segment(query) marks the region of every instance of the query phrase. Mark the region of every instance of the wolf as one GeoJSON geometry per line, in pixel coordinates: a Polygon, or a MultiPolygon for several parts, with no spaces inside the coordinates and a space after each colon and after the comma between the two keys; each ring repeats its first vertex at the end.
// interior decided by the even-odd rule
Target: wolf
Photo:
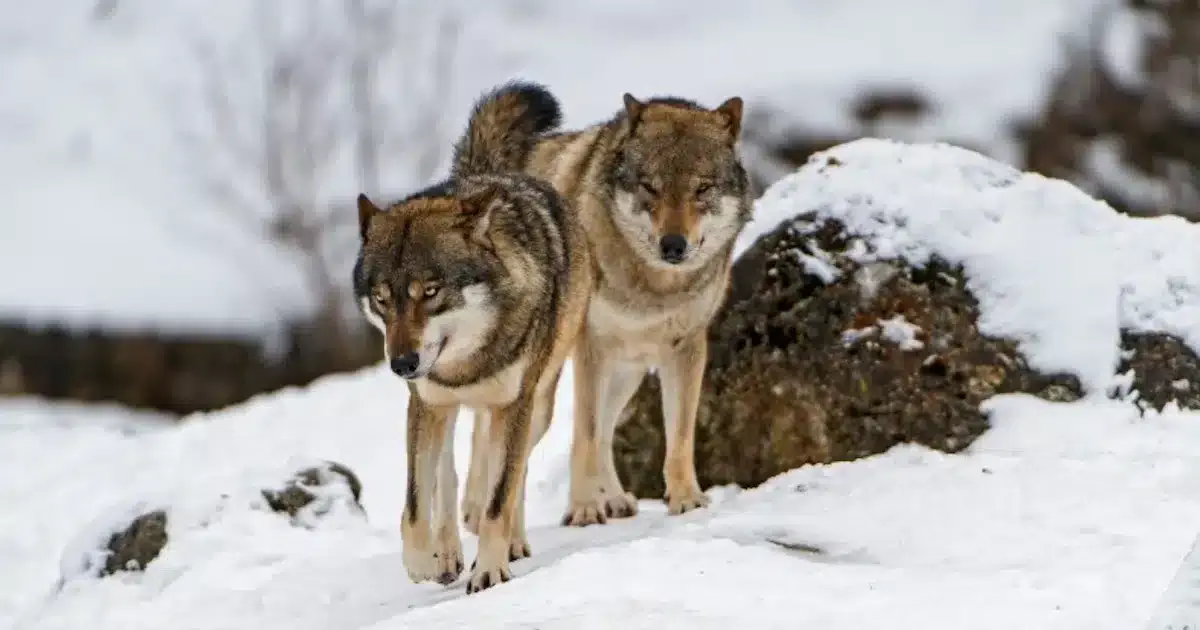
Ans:
{"type": "Polygon", "coordinates": [[[734,95],[712,110],[679,97],[656,97],[643,101],[626,92],[622,107],[610,120],[579,130],[538,133],[523,170],[551,183],[578,214],[586,234],[595,283],[583,330],[572,356],[575,399],[569,505],[563,517],[563,525],[584,526],[636,514],[637,500],[623,489],[613,461],[613,436],[623,410],[650,369],[656,369],[661,382],[666,449],[663,473],[669,514],[676,515],[710,504],[699,486],[694,463],[694,434],[701,384],[707,360],[707,328],[727,294],[734,239],[752,216],[752,187],[738,152],[744,100],[734,95]]]}
{"type": "Polygon", "coordinates": [[[524,527],[523,504],[527,457],[548,427],[560,372],[582,328],[593,287],[583,226],[550,184],[520,172],[535,135],[556,128],[562,116],[557,100],[541,85],[510,81],[479,98],[463,136],[456,144],[449,178],[381,209],[365,195],[358,195],[360,249],[353,273],[353,290],[366,319],[383,333],[385,357],[391,370],[406,381],[410,396],[407,417],[407,491],[402,521],[403,561],[412,580],[452,584],[464,570],[456,510],[457,480],[453,459],[453,424],[460,406],[474,409],[479,424],[473,444],[483,508],[478,520],[479,550],[466,587],[469,594],[511,579],[510,561],[530,555],[524,527]]]}

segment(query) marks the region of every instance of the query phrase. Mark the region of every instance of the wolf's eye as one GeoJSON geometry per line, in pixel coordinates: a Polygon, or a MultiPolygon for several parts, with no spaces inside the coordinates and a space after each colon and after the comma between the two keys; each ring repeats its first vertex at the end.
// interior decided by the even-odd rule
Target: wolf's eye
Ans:
{"type": "Polygon", "coordinates": [[[695,191],[695,195],[698,196],[702,195],[708,192],[712,189],[713,185],[710,183],[706,182],[697,185],[695,191]]]}
{"type": "Polygon", "coordinates": [[[373,294],[373,297],[376,302],[381,308],[386,307],[388,302],[387,297],[384,293],[377,291],[373,294]]]}
{"type": "Polygon", "coordinates": [[[649,195],[653,196],[657,196],[657,191],[653,185],[646,181],[641,181],[639,184],[642,191],[649,195]]]}
{"type": "Polygon", "coordinates": [[[424,287],[423,292],[423,296],[428,299],[432,298],[438,295],[440,288],[438,285],[433,284],[429,284],[424,287]]]}

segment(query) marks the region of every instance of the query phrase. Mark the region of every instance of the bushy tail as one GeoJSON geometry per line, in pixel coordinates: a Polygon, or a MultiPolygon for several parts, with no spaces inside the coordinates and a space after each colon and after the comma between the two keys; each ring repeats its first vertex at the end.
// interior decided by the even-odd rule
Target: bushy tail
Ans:
{"type": "Polygon", "coordinates": [[[498,87],[484,95],[476,102],[465,133],[454,146],[453,174],[460,177],[481,174],[522,170],[540,134],[556,129],[561,123],[561,108],[556,98],[543,86],[531,82],[512,81],[498,87]]]}

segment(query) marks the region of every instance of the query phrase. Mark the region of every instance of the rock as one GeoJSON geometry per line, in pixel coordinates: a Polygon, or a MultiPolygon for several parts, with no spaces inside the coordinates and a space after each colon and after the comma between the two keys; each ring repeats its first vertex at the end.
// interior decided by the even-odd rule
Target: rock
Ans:
{"type": "Polygon", "coordinates": [[[1088,35],[1068,49],[1069,55],[1047,89],[1047,99],[1034,117],[1017,125],[1016,131],[1022,146],[1024,167],[1052,177],[1066,179],[1110,203],[1114,208],[1136,215],[1176,214],[1192,221],[1200,220],[1196,202],[1200,181],[1193,175],[1200,162],[1200,130],[1190,105],[1200,94],[1197,83],[1179,80],[1176,68],[1192,64],[1200,50],[1200,38],[1194,36],[1200,26],[1200,5],[1191,0],[1124,0],[1118,4],[1099,4],[1088,28],[1088,35]],[[1118,49],[1110,45],[1115,34],[1128,43],[1118,49]]]}
{"type": "MultiPolygon", "coordinates": [[[[1073,401],[1082,391],[1074,376],[1038,374],[1028,366],[1012,341],[985,337],[977,329],[978,304],[966,287],[962,271],[936,258],[920,269],[898,261],[859,265],[846,252],[848,245],[840,223],[828,219],[806,235],[793,228],[815,221],[803,215],[759,239],[735,264],[731,294],[709,330],[710,356],[697,423],[696,464],[702,487],[731,483],[750,488],[777,474],[806,464],[855,459],[884,451],[901,442],[913,442],[950,453],[964,449],[989,426],[978,405],[995,393],[1024,392],[1057,401],[1073,401]]],[[[615,445],[619,473],[628,490],[643,498],[660,498],[664,492],[661,469],[664,448],[658,387],[651,376],[629,405],[615,445]]]]}
{"type": "Polygon", "coordinates": [[[166,511],[156,510],[141,515],[134,519],[127,528],[112,535],[106,547],[108,552],[103,565],[99,570],[99,576],[107,576],[123,571],[140,571],[145,569],[160,553],[168,541],[166,511]]]}
{"type": "Polygon", "coordinates": [[[1118,372],[1123,374],[1133,369],[1133,376],[1130,388],[1142,404],[1160,411],[1169,403],[1173,402],[1184,408],[1195,409],[1200,408],[1200,357],[1175,336],[1161,333],[1136,333],[1125,331],[1122,335],[1123,356],[1118,372]]]}
{"type": "MultiPolygon", "coordinates": [[[[81,575],[101,577],[124,571],[141,571],[157,558],[168,542],[168,511],[162,508],[151,509],[140,503],[131,507],[103,516],[90,528],[80,534],[63,554],[63,581],[81,575]]],[[[309,528],[318,519],[337,507],[345,507],[356,513],[366,515],[360,503],[362,487],[358,478],[349,468],[334,461],[297,471],[279,488],[260,491],[266,508],[287,515],[291,525],[309,528]]],[[[263,504],[254,500],[252,490],[250,496],[243,492],[212,497],[178,497],[185,508],[185,513],[208,514],[182,523],[184,535],[193,529],[203,529],[232,502],[244,509],[263,509],[263,504]]]]}
{"type": "Polygon", "coordinates": [[[325,464],[304,469],[296,473],[280,489],[266,489],[261,492],[270,510],[289,515],[294,523],[301,524],[305,513],[318,517],[328,513],[338,502],[361,514],[366,514],[361,504],[362,483],[349,468],[337,462],[326,462],[325,464]]]}

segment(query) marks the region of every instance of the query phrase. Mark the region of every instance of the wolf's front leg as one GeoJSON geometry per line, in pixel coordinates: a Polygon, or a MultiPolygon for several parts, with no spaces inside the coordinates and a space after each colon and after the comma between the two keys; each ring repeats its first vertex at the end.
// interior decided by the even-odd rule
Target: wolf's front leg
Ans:
{"type": "Polygon", "coordinates": [[[562,520],[562,525],[581,526],[606,523],[609,516],[618,517],[633,516],[636,512],[636,500],[622,489],[612,458],[612,443],[616,425],[622,411],[644,378],[645,368],[620,362],[606,350],[604,343],[590,337],[585,332],[577,343],[574,356],[575,396],[574,426],[570,464],[570,504],[562,520]]]}
{"type": "Polygon", "coordinates": [[[488,495],[480,525],[478,553],[468,582],[467,593],[473,593],[511,580],[509,561],[516,517],[517,501],[525,483],[532,428],[532,396],[523,392],[516,401],[505,407],[493,409],[488,434],[488,495]]]}
{"type": "MultiPolygon", "coordinates": [[[[528,444],[526,460],[546,433],[552,420],[557,386],[562,368],[539,385],[539,390],[535,395],[531,417],[532,429],[528,444]]],[[[514,561],[531,556],[532,550],[527,537],[525,521],[526,501],[526,490],[528,483],[528,475],[525,481],[519,486],[510,541],[509,561],[514,561]]]]}
{"type": "Polygon", "coordinates": [[[707,342],[706,331],[702,330],[670,347],[660,370],[666,451],[663,470],[669,514],[676,515],[709,505],[710,499],[701,491],[697,478],[694,461],[694,440],[696,419],[707,356],[707,342]]]}
{"type": "Polygon", "coordinates": [[[403,561],[410,578],[415,582],[435,580],[444,584],[454,581],[461,571],[461,548],[455,527],[452,540],[440,532],[435,540],[430,516],[433,510],[440,464],[445,451],[452,450],[447,444],[456,407],[436,407],[426,404],[417,394],[414,387],[410,387],[407,435],[408,476],[406,500],[402,520],[403,561]]]}
{"type": "Polygon", "coordinates": [[[439,573],[437,581],[445,585],[454,581],[462,572],[464,567],[462,546],[458,526],[457,500],[458,496],[457,475],[454,458],[454,439],[455,423],[452,416],[451,421],[447,422],[439,460],[435,485],[436,500],[434,524],[435,546],[435,557],[438,563],[439,573]]]}
{"type": "Polygon", "coordinates": [[[488,448],[488,432],[490,424],[490,412],[486,409],[475,409],[471,452],[466,484],[462,501],[463,523],[468,532],[478,535],[487,492],[488,466],[487,458],[488,448]]]}

